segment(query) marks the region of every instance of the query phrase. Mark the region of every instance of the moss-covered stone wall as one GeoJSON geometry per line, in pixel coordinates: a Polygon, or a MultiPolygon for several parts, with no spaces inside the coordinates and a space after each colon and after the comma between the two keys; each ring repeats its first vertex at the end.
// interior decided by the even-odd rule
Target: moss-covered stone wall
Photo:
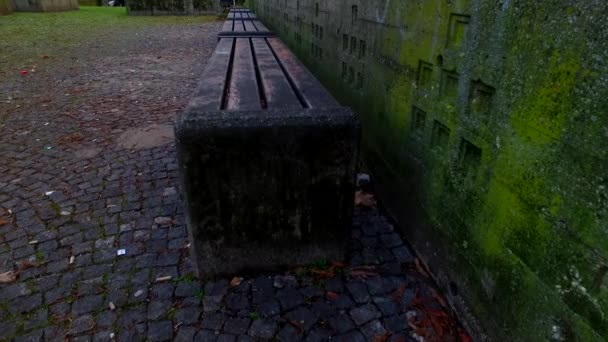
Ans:
{"type": "Polygon", "coordinates": [[[356,109],[363,123],[366,160],[380,179],[386,204],[423,258],[435,272],[436,281],[450,294],[450,300],[478,340],[518,341],[565,340],[591,341],[608,339],[608,2],[591,0],[545,1],[500,0],[249,0],[249,6],[280,35],[342,102],[356,109]]]}

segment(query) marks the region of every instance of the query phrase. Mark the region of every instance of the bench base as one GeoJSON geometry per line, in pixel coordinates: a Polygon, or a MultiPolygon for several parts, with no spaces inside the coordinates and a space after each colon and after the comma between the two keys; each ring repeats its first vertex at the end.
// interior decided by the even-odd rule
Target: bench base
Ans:
{"type": "Polygon", "coordinates": [[[343,259],[349,236],[353,204],[355,167],[358,156],[359,124],[351,110],[342,107],[329,109],[237,111],[198,111],[194,107],[182,114],[176,125],[176,141],[183,188],[186,199],[187,221],[192,251],[202,278],[236,275],[249,270],[268,270],[286,265],[305,264],[323,259],[328,260],[343,259]]]}

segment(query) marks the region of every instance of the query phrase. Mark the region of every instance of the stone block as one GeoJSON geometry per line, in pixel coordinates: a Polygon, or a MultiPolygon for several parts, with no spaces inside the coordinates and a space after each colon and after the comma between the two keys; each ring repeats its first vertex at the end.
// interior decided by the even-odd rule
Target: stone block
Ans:
{"type": "Polygon", "coordinates": [[[355,166],[358,156],[359,122],[351,111],[339,105],[277,38],[221,38],[215,53],[209,63],[197,92],[176,123],[176,138],[183,188],[187,202],[188,226],[192,249],[201,277],[228,275],[252,269],[270,269],[289,264],[304,264],[320,259],[343,259],[353,204],[355,166]]]}

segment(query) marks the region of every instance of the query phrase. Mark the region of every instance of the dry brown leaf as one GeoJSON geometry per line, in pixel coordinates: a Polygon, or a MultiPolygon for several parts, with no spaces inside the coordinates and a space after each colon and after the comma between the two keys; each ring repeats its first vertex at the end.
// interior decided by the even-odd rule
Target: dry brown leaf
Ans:
{"type": "Polygon", "coordinates": [[[0,218],[0,226],[6,225],[7,224],[11,222],[7,219],[5,218],[0,218]]]}
{"type": "Polygon", "coordinates": [[[355,195],[355,206],[370,207],[376,207],[377,204],[373,194],[362,192],[364,191],[357,191],[355,195]]]}
{"type": "Polygon", "coordinates": [[[351,271],[350,275],[354,278],[365,278],[375,276],[379,275],[378,274],[378,273],[373,271],[359,270],[355,270],[357,271],[351,271]]]}
{"type": "Polygon", "coordinates": [[[235,287],[240,285],[242,283],[243,279],[244,278],[239,277],[235,277],[231,280],[230,285],[231,287],[235,287]]]}
{"type": "Polygon", "coordinates": [[[336,300],[338,298],[338,294],[334,292],[328,291],[326,294],[326,298],[330,300],[336,300]]]}
{"type": "Polygon", "coordinates": [[[373,339],[373,342],[386,342],[390,336],[390,334],[391,333],[387,332],[381,335],[375,335],[373,339]]]}
{"type": "Polygon", "coordinates": [[[78,133],[72,133],[74,134],[67,135],[61,138],[60,141],[63,143],[68,143],[79,142],[83,140],[84,140],[84,136],[82,134],[78,133]]]}
{"type": "Polygon", "coordinates": [[[27,260],[23,260],[17,263],[17,268],[18,272],[31,268],[39,267],[41,264],[41,263],[34,261],[27,260]]]}
{"type": "Polygon", "coordinates": [[[15,281],[16,281],[16,276],[15,272],[11,271],[10,271],[0,274],[0,283],[11,283],[15,281]]]}
{"type": "Polygon", "coordinates": [[[322,279],[326,279],[331,278],[335,276],[335,273],[331,271],[316,270],[312,270],[311,273],[315,276],[322,279]]]}

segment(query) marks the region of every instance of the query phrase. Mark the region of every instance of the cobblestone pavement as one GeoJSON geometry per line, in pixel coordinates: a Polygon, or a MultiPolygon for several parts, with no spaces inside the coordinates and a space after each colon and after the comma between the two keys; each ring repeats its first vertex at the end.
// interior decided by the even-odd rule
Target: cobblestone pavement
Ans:
{"type": "Polygon", "coordinates": [[[102,49],[103,42],[94,42],[80,54],[17,81],[0,84],[0,261],[0,274],[17,276],[0,284],[0,339],[22,341],[194,340],[199,341],[305,340],[364,341],[412,341],[412,328],[424,318],[420,297],[432,309],[443,310],[442,301],[414,265],[414,256],[377,209],[358,209],[353,226],[352,255],[349,265],[329,264],[308,265],[280,275],[266,275],[253,278],[203,282],[193,277],[183,210],[177,182],[177,169],[170,125],[177,112],[184,107],[216,42],[215,36],[222,23],[149,30],[124,35],[102,49]]]}

